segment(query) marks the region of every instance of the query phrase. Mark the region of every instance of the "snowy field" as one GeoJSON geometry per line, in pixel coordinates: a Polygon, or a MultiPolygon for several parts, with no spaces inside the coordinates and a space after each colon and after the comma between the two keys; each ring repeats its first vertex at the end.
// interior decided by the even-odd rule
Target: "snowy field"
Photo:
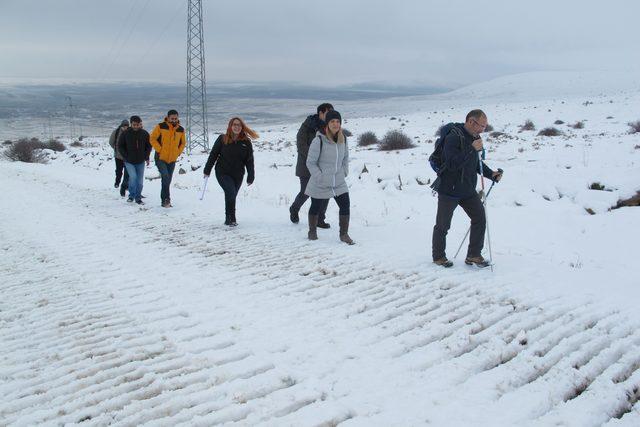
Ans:
{"type": "MultiPolygon", "coordinates": [[[[342,114],[350,132],[352,237],[358,244],[349,247],[337,239],[337,208],[332,201],[328,213],[329,230],[319,230],[319,241],[306,240],[306,203],[299,225],[290,224],[287,210],[299,186],[294,173],[296,124],[258,128],[262,138],[255,143],[256,182],[239,193],[236,229],[224,227],[223,192],[212,179],[203,201],[198,200],[206,155],[182,156],[174,178],[171,209],[160,208],[158,171],[152,163],[146,171],[144,208],[126,203],[113,186],[113,154],[105,139],[84,140],[85,146],[48,154],[48,164],[0,163],[3,201],[0,205],[0,425],[132,425],[409,426],[640,426],[640,288],[636,253],[640,236],[640,208],[610,209],[640,191],[640,134],[629,134],[628,122],[640,120],[640,87],[633,76],[576,76],[548,73],[509,77],[442,95],[363,105],[358,114],[342,114]],[[431,263],[431,236],[437,201],[426,183],[435,177],[427,163],[439,125],[462,120],[471,108],[483,108],[499,137],[485,136],[488,166],[505,169],[504,180],[495,186],[487,205],[495,271],[464,266],[464,251],[447,271],[431,263]],[[374,131],[380,138],[390,129],[401,129],[415,140],[416,148],[393,153],[355,146],[361,132],[374,131]],[[564,133],[556,137],[536,136],[539,130],[553,125],[564,133]],[[536,125],[535,131],[518,131],[527,119],[536,125]],[[590,190],[592,183],[601,183],[605,190],[590,190]]],[[[469,223],[459,208],[448,237],[448,255],[451,259],[469,223]]]]}

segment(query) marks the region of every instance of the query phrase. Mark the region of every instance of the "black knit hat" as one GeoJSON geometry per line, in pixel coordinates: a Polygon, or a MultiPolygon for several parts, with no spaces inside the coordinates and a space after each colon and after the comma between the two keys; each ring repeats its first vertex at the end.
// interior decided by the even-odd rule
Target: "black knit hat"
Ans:
{"type": "Polygon", "coordinates": [[[125,120],[122,121],[120,125],[121,127],[123,126],[127,126],[128,128],[129,124],[129,121],[125,119],[125,120]]]}
{"type": "Polygon", "coordinates": [[[338,119],[342,124],[342,119],[340,114],[338,111],[334,110],[331,110],[327,112],[325,116],[324,122],[328,125],[329,122],[334,119],[338,119]]]}

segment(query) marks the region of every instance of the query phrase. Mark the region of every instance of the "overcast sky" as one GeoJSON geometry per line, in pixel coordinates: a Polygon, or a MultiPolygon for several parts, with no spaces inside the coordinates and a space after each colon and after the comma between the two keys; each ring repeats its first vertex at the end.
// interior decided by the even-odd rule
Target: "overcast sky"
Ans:
{"type": "MultiPolygon", "coordinates": [[[[452,0],[333,0],[314,2],[303,0],[203,0],[207,79],[211,81],[290,81],[305,84],[334,85],[369,82],[382,82],[402,85],[415,84],[459,85],[520,72],[543,70],[640,70],[638,23],[640,2],[633,0],[539,0],[531,1],[501,0],[472,1],[452,0]]],[[[186,73],[186,0],[0,0],[0,78],[142,79],[181,82],[186,73]]]]}

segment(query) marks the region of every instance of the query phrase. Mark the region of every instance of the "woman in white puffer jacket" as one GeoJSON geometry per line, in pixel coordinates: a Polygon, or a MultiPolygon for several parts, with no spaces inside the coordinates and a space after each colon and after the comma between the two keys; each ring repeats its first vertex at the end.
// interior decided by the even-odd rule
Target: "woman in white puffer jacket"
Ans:
{"type": "Polygon", "coordinates": [[[311,175],[305,194],[311,197],[311,206],[309,210],[309,229],[308,236],[309,240],[317,240],[317,231],[318,215],[320,211],[326,208],[330,198],[334,198],[339,208],[339,234],[340,240],[350,245],[355,243],[350,237],[348,233],[350,214],[350,203],[347,183],[345,179],[348,174],[348,165],[349,159],[347,142],[341,128],[342,119],[339,112],[332,110],[326,113],[324,133],[319,131],[310,145],[306,163],[311,175]]]}

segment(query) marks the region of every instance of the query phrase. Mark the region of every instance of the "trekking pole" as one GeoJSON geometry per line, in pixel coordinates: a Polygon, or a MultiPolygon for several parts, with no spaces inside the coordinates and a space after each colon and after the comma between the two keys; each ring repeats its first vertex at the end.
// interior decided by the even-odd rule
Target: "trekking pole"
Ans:
{"type": "Polygon", "coordinates": [[[209,177],[210,176],[205,176],[204,178],[204,182],[202,190],[200,195],[199,200],[203,200],[204,196],[206,190],[209,177]]]}
{"type": "MultiPolygon", "coordinates": [[[[493,272],[492,250],[491,245],[488,216],[486,207],[486,203],[483,203],[484,213],[485,211],[485,217],[487,236],[489,252],[489,258],[491,270],[493,272]]],[[[485,189],[484,184],[483,165],[482,158],[482,151],[478,151],[478,156],[480,172],[481,180],[481,186],[483,194],[485,189]]]]}
{"type": "MultiPolygon", "coordinates": [[[[469,225],[469,227],[457,250],[453,258],[457,258],[458,255],[467,238],[469,235],[471,227],[469,225]]],[[[486,200],[489,196],[495,184],[495,181],[493,181],[486,195],[483,195],[483,199],[482,200],[483,206],[485,205],[486,201],[486,200]]]]}

